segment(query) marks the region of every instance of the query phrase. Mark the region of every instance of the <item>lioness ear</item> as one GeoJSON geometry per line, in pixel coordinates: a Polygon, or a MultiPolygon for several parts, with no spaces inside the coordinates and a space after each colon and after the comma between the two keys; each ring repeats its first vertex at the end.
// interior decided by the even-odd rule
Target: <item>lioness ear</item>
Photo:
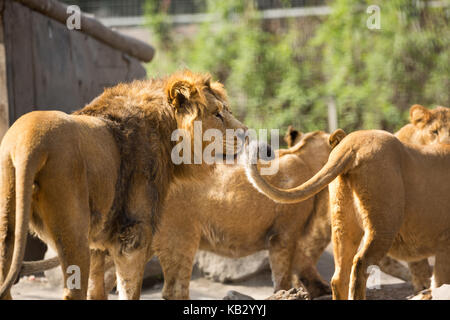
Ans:
{"type": "Polygon", "coordinates": [[[296,139],[301,134],[300,132],[296,130],[290,125],[284,138],[284,140],[287,144],[289,148],[293,146],[296,139]]]}
{"type": "Polygon", "coordinates": [[[344,138],[346,135],[345,131],[341,129],[337,129],[330,135],[329,140],[329,144],[332,149],[336,147],[344,138]]]}
{"type": "Polygon", "coordinates": [[[177,109],[183,107],[186,103],[192,96],[195,92],[195,86],[188,81],[184,80],[177,80],[167,84],[166,89],[166,93],[168,101],[170,105],[177,109]]]}
{"type": "Polygon", "coordinates": [[[422,126],[426,124],[431,118],[432,116],[431,111],[421,105],[415,104],[410,109],[410,119],[411,123],[417,126],[422,126]]]}

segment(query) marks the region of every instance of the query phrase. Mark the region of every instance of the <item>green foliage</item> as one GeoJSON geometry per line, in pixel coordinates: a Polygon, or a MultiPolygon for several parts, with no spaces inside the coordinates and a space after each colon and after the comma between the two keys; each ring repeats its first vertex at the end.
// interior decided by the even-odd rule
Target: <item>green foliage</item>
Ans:
{"type": "Polygon", "coordinates": [[[175,27],[168,22],[167,8],[163,8],[164,1],[148,0],[146,8],[148,23],[154,36],[152,42],[157,49],[154,61],[148,65],[148,75],[161,76],[182,68],[210,72],[226,85],[235,114],[249,126],[255,128],[279,128],[283,131],[290,123],[304,131],[327,130],[327,104],[332,96],[338,108],[339,126],[348,131],[364,128],[381,128],[394,131],[405,123],[409,106],[417,102],[427,106],[442,105],[449,106],[449,76],[450,40],[449,15],[442,9],[418,8],[409,0],[372,1],[350,0],[337,0],[332,2],[333,14],[324,18],[313,17],[275,21],[260,19],[260,13],[252,6],[252,1],[236,0],[220,1],[206,0],[207,11],[215,19],[197,25],[194,32],[186,32],[186,27],[175,27]],[[365,26],[369,15],[365,10],[371,4],[378,4],[381,9],[381,30],[370,30],[365,26]]]}
{"type": "Polygon", "coordinates": [[[428,106],[442,105],[449,106],[450,71],[449,67],[450,41],[449,12],[442,9],[429,8],[416,6],[416,2],[405,0],[380,1],[341,0],[333,2],[333,13],[319,29],[316,37],[313,42],[323,48],[323,71],[326,78],[325,90],[329,96],[335,97],[339,115],[339,126],[351,130],[366,128],[381,128],[392,131],[402,126],[407,119],[409,107],[416,102],[428,106]],[[380,9],[381,29],[370,30],[365,24],[369,16],[365,9],[370,5],[378,5],[380,9]]]}

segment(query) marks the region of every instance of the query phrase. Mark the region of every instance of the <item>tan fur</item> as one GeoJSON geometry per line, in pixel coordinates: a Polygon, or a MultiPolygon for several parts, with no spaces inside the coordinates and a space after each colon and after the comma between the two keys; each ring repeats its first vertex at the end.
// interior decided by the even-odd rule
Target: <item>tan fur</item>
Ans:
{"type": "MultiPolygon", "coordinates": [[[[427,145],[439,143],[450,144],[450,109],[441,106],[431,110],[417,104],[410,107],[410,117],[411,123],[406,125],[394,134],[403,142],[422,145],[427,145]]],[[[431,283],[432,270],[427,259],[412,262],[408,262],[411,275],[409,275],[406,269],[400,264],[386,255],[380,262],[379,265],[382,271],[389,274],[404,280],[411,280],[413,284],[415,292],[419,292],[430,287],[431,283]]],[[[330,137],[330,145],[334,148],[343,138],[346,134],[341,130],[336,130],[330,137]]],[[[285,141],[289,144],[292,139],[298,135],[298,132],[291,127],[285,137],[285,141]]]]}
{"type": "MultiPolygon", "coordinates": [[[[410,119],[411,123],[406,125],[394,134],[401,142],[422,145],[428,145],[441,143],[446,144],[450,144],[450,108],[443,107],[441,106],[431,110],[417,104],[410,107],[410,119]]],[[[412,282],[414,286],[415,292],[419,292],[430,287],[431,283],[432,270],[426,258],[422,260],[408,263],[412,277],[412,282]]]]}
{"type": "MultiPolygon", "coordinates": [[[[217,167],[205,183],[197,185],[192,184],[176,186],[170,193],[166,201],[159,231],[154,237],[154,247],[163,269],[165,282],[162,296],[167,299],[187,299],[189,295],[189,285],[195,253],[199,249],[234,258],[246,256],[267,248],[269,252],[275,291],[292,288],[292,275],[296,276],[303,282],[314,297],[330,293],[329,285],[320,277],[315,266],[319,257],[331,239],[331,230],[328,212],[328,191],[326,190],[315,197],[298,204],[290,205],[277,204],[257,192],[250,184],[245,176],[245,168],[240,165],[223,165],[217,167]]],[[[307,180],[327,161],[330,150],[328,143],[328,134],[319,131],[303,135],[298,147],[282,150],[285,154],[274,160],[279,163],[279,171],[274,175],[267,178],[279,187],[291,187],[307,180]]]]}
{"type": "MultiPolygon", "coordinates": [[[[364,299],[365,295],[368,267],[376,263],[387,254],[395,258],[407,261],[417,261],[434,255],[436,259],[434,274],[436,286],[450,283],[450,204],[447,197],[450,193],[450,146],[445,145],[425,147],[402,143],[392,135],[384,131],[370,130],[351,133],[331,152],[328,162],[316,175],[300,186],[290,189],[280,189],[272,186],[260,176],[255,165],[247,165],[247,175],[257,189],[274,200],[283,203],[293,203],[307,199],[329,185],[331,205],[332,237],[336,269],[332,281],[333,299],[364,299]],[[358,250],[362,238],[363,248],[358,250]]],[[[252,149],[252,158],[256,153],[252,149]]]]}
{"type": "Polygon", "coordinates": [[[193,120],[202,120],[203,130],[217,127],[223,134],[227,128],[245,128],[229,111],[225,92],[221,84],[212,82],[209,75],[183,71],[165,79],[138,81],[110,88],[84,108],[72,115],[56,111],[39,111],[28,113],[17,120],[7,132],[0,147],[1,174],[0,181],[0,298],[11,298],[10,288],[19,273],[22,262],[29,222],[32,231],[57,251],[64,276],[64,299],[86,299],[90,264],[92,281],[99,286],[93,286],[91,298],[104,298],[103,277],[104,257],[107,251],[112,257],[116,266],[120,298],[139,299],[145,263],[152,254],[151,249],[152,231],[157,229],[162,204],[172,181],[198,179],[213,167],[205,164],[195,165],[174,165],[170,156],[175,142],[170,140],[173,129],[182,128],[192,132],[193,120]],[[65,272],[69,265],[77,265],[81,271],[81,288],[68,289],[66,281],[69,275],[65,272]]]}
{"type": "Polygon", "coordinates": [[[410,119],[411,123],[401,128],[399,131],[395,133],[396,137],[403,142],[424,145],[429,145],[439,143],[450,144],[450,108],[440,106],[430,110],[420,105],[415,104],[410,109],[410,119]]]}
{"type": "MultiPolygon", "coordinates": [[[[383,272],[403,280],[406,281],[411,281],[411,275],[409,270],[400,263],[394,259],[388,256],[386,256],[379,261],[378,265],[383,272]]],[[[346,136],[345,132],[341,129],[338,129],[329,136],[329,144],[332,149],[339,144],[342,139],[346,136]]],[[[285,137],[285,141],[288,143],[288,147],[291,147],[290,143],[295,139],[300,139],[296,137],[301,137],[302,133],[299,132],[291,127],[289,127],[288,132],[285,137]]],[[[417,271],[417,277],[425,278],[427,274],[423,274],[423,265],[419,271],[419,269],[413,265],[413,269],[417,271]]],[[[329,238],[331,239],[331,228],[329,229],[330,234],[329,238]]],[[[327,188],[321,192],[328,192],[327,188]]],[[[420,287],[417,291],[423,290],[420,287]]],[[[328,203],[323,205],[329,206],[328,203]]],[[[321,222],[324,224],[328,222],[321,222]]]]}
{"type": "Polygon", "coordinates": [[[288,148],[290,148],[296,144],[300,141],[303,135],[304,134],[295,129],[290,125],[288,128],[286,133],[284,137],[284,141],[286,142],[288,148]]]}

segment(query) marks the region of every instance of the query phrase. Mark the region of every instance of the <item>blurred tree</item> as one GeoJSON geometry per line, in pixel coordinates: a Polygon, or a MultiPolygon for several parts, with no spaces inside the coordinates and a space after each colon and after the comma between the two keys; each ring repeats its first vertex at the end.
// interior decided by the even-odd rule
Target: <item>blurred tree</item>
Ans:
{"type": "Polygon", "coordinates": [[[450,29],[449,25],[450,9],[428,7],[429,2],[404,0],[383,1],[379,0],[362,1],[358,0],[337,0],[332,3],[333,13],[319,29],[313,44],[323,47],[323,73],[326,78],[325,89],[328,95],[334,97],[338,106],[339,126],[349,130],[364,128],[380,128],[393,131],[402,126],[407,119],[409,107],[416,102],[428,106],[441,105],[450,106],[450,29]],[[369,5],[378,5],[380,9],[381,29],[370,29],[365,26],[370,14],[365,12],[369,5]]]}
{"type": "MultiPolygon", "coordinates": [[[[199,25],[190,33],[169,23],[168,8],[170,1],[147,0],[146,7],[148,23],[155,37],[152,41],[157,46],[157,54],[153,62],[148,65],[148,75],[163,75],[181,68],[189,68],[196,71],[209,71],[226,85],[234,112],[249,126],[255,128],[279,128],[283,131],[290,123],[304,131],[327,130],[327,104],[332,97],[338,109],[339,126],[348,131],[364,128],[381,128],[393,131],[402,126],[407,119],[407,110],[411,104],[418,103],[431,106],[439,104],[449,106],[449,65],[450,60],[448,10],[432,8],[407,0],[396,0],[386,1],[338,0],[331,2],[333,13],[327,17],[305,17],[297,19],[267,20],[261,19],[261,12],[255,9],[254,1],[234,0],[222,1],[206,0],[207,12],[215,18],[199,25]],[[381,30],[369,30],[365,24],[370,15],[366,13],[367,6],[377,3],[381,10],[381,30]]],[[[281,1],[286,7],[290,1],[281,1]]]]}

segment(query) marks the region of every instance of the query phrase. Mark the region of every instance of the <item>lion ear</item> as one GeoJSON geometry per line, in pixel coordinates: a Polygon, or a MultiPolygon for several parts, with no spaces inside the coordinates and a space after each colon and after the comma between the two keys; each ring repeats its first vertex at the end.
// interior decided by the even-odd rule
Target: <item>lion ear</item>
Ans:
{"type": "Polygon", "coordinates": [[[415,104],[410,109],[410,117],[411,123],[417,126],[422,126],[426,124],[431,118],[432,116],[431,111],[421,105],[415,104]]]}
{"type": "Polygon", "coordinates": [[[343,140],[346,135],[345,131],[341,129],[337,129],[330,135],[329,140],[329,144],[333,150],[334,146],[335,147],[343,140]]]}
{"type": "Polygon", "coordinates": [[[211,87],[211,76],[208,76],[205,80],[205,86],[209,87],[210,89],[211,87]]]}
{"type": "Polygon", "coordinates": [[[195,86],[188,81],[184,80],[177,80],[169,83],[166,87],[166,93],[168,101],[170,105],[177,109],[182,107],[186,105],[186,104],[195,92],[195,86]]]}
{"type": "Polygon", "coordinates": [[[284,138],[285,142],[287,143],[288,147],[292,147],[293,146],[295,141],[300,134],[301,136],[301,133],[290,125],[284,138]]]}

